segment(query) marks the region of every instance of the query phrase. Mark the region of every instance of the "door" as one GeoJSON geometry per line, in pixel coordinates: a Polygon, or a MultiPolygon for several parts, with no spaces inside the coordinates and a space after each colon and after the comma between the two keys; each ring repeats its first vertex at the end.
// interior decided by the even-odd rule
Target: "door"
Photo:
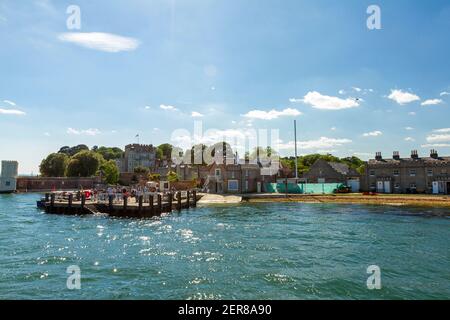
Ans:
{"type": "Polygon", "coordinates": [[[348,180],[348,186],[351,187],[351,191],[355,193],[360,191],[360,181],[355,179],[351,179],[353,180],[348,180]]]}
{"type": "Polygon", "coordinates": [[[390,181],[384,181],[384,193],[391,193],[391,186],[390,181]]]}
{"type": "Polygon", "coordinates": [[[378,193],[382,193],[384,192],[383,181],[377,181],[377,191],[378,193]]]}
{"type": "Polygon", "coordinates": [[[432,184],[432,193],[435,194],[439,194],[439,182],[437,181],[433,181],[432,184]]]}

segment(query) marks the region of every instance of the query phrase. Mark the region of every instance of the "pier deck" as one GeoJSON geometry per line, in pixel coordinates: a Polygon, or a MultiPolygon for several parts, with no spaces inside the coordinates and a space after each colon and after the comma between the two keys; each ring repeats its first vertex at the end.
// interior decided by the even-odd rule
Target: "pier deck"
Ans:
{"type": "Polygon", "coordinates": [[[47,214],[75,215],[104,214],[111,216],[118,217],[131,217],[144,218],[158,216],[165,213],[169,213],[175,210],[178,211],[195,207],[202,195],[197,195],[196,190],[187,192],[185,197],[182,197],[180,192],[164,194],[158,194],[149,198],[148,202],[144,202],[142,196],[136,198],[124,197],[119,202],[114,201],[114,197],[109,197],[108,201],[90,201],[85,199],[84,194],[79,201],[74,200],[72,195],[69,195],[69,199],[65,200],[57,200],[54,193],[46,195],[43,208],[47,214]]]}

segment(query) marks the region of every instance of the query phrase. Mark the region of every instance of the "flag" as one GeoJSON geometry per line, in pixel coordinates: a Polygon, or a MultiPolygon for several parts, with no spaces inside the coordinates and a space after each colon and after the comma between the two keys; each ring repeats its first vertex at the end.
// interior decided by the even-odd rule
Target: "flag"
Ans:
{"type": "Polygon", "coordinates": [[[136,136],[136,138],[139,137],[139,134],[136,134],[135,138],[136,136]]]}

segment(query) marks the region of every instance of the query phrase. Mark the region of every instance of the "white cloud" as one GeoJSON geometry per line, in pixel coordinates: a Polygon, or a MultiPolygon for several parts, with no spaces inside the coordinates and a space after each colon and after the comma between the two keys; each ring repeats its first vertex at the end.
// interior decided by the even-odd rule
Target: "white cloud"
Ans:
{"type": "Polygon", "coordinates": [[[430,135],[426,138],[427,142],[432,142],[430,143],[439,142],[450,142],[450,133],[444,133],[440,134],[432,134],[430,135]]]}
{"type": "Polygon", "coordinates": [[[144,108],[147,110],[151,109],[151,106],[145,106],[144,108]]]}
{"type": "Polygon", "coordinates": [[[420,100],[420,97],[412,93],[407,92],[400,90],[398,90],[394,89],[396,90],[391,90],[391,94],[387,97],[390,99],[396,102],[401,105],[407,104],[416,101],[420,100]]]}
{"type": "MultiPolygon", "coordinates": [[[[353,142],[349,139],[340,139],[324,137],[320,137],[320,138],[316,140],[300,141],[297,142],[297,146],[301,151],[301,149],[312,150],[320,150],[329,149],[353,142]]],[[[293,150],[295,146],[295,141],[291,141],[287,143],[280,143],[278,147],[281,150],[287,150],[285,149],[293,150]]]]}
{"type": "Polygon", "coordinates": [[[353,90],[357,92],[361,92],[363,90],[361,88],[357,87],[352,87],[353,90]]]}
{"type": "Polygon", "coordinates": [[[412,131],[410,130],[414,130],[414,128],[412,127],[405,127],[405,130],[412,131]]]}
{"type": "Polygon", "coordinates": [[[44,135],[45,136],[49,137],[50,135],[50,133],[49,132],[45,132],[44,135]]]}
{"type": "Polygon", "coordinates": [[[269,120],[276,119],[282,116],[298,116],[302,114],[301,112],[296,109],[288,108],[285,109],[281,111],[274,110],[274,109],[269,111],[255,110],[250,111],[244,115],[243,116],[247,118],[254,119],[269,120]]]}
{"type": "Polygon", "coordinates": [[[91,49],[114,53],[124,51],[132,51],[138,48],[140,44],[138,40],[133,38],[120,36],[114,34],[97,32],[85,33],[70,32],[68,33],[63,33],[58,36],[59,40],[76,44],[80,46],[85,47],[91,49]]]}
{"type": "Polygon", "coordinates": [[[416,112],[409,112],[408,115],[415,116],[416,114],[416,112]]]}
{"type": "MultiPolygon", "coordinates": [[[[353,108],[359,106],[358,100],[351,98],[343,99],[336,97],[324,95],[316,91],[308,92],[301,101],[312,106],[313,108],[325,110],[339,110],[353,108]]],[[[295,99],[298,101],[300,99],[295,99]]]]}
{"type": "Polygon", "coordinates": [[[14,109],[4,109],[0,108],[0,114],[9,115],[20,115],[18,116],[26,115],[26,113],[20,110],[14,109]]]}
{"type": "Polygon", "coordinates": [[[414,142],[415,140],[415,139],[411,137],[407,137],[403,140],[410,142],[414,142]]]}
{"type": "Polygon", "coordinates": [[[66,132],[69,134],[74,135],[80,135],[95,136],[99,134],[101,134],[101,132],[100,130],[95,128],[91,128],[84,130],[79,130],[71,128],[68,128],[66,132]]]}
{"type": "Polygon", "coordinates": [[[433,130],[433,132],[440,133],[450,133],[450,128],[443,128],[441,129],[437,129],[433,130]]]}
{"type": "Polygon", "coordinates": [[[346,91],[341,89],[340,91],[339,89],[338,93],[341,95],[345,95],[346,93],[346,91]]]}
{"type": "Polygon", "coordinates": [[[16,106],[16,103],[14,101],[8,100],[3,100],[3,102],[8,104],[12,106],[16,106]]]}
{"type": "Polygon", "coordinates": [[[337,128],[335,127],[331,127],[330,130],[332,131],[336,131],[337,128]]]}
{"type": "Polygon", "coordinates": [[[443,91],[445,92],[441,92],[440,95],[441,96],[443,96],[450,95],[450,92],[449,92],[443,91]]]}
{"type": "Polygon", "coordinates": [[[450,144],[441,143],[437,143],[435,144],[425,144],[420,147],[425,148],[433,148],[446,147],[450,147],[450,144]]]}
{"type": "Polygon", "coordinates": [[[171,111],[177,111],[179,110],[175,107],[174,106],[161,104],[160,107],[160,109],[171,111]]]}
{"type": "Polygon", "coordinates": [[[383,133],[380,131],[371,131],[373,132],[364,133],[363,136],[366,137],[374,137],[381,136],[383,133]]]}
{"type": "Polygon", "coordinates": [[[428,99],[421,103],[422,106],[436,105],[442,103],[442,100],[440,99],[428,99]]]}
{"type": "Polygon", "coordinates": [[[203,117],[204,115],[198,112],[194,111],[192,111],[191,116],[191,117],[195,117],[193,118],[198,117],[203,117]]]}

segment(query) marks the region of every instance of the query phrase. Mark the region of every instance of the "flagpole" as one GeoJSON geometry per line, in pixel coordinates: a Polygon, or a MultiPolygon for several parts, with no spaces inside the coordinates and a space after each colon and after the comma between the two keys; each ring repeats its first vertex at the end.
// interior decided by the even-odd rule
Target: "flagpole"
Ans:
{"type": "Polygon", "coordinates": [[[297,146],[297,135],[296,124],[296,120],[294,120],[294,129],[295,151],[295,175],[296,181],[297,183],[298,175],[298,165],[297,146]]]}

